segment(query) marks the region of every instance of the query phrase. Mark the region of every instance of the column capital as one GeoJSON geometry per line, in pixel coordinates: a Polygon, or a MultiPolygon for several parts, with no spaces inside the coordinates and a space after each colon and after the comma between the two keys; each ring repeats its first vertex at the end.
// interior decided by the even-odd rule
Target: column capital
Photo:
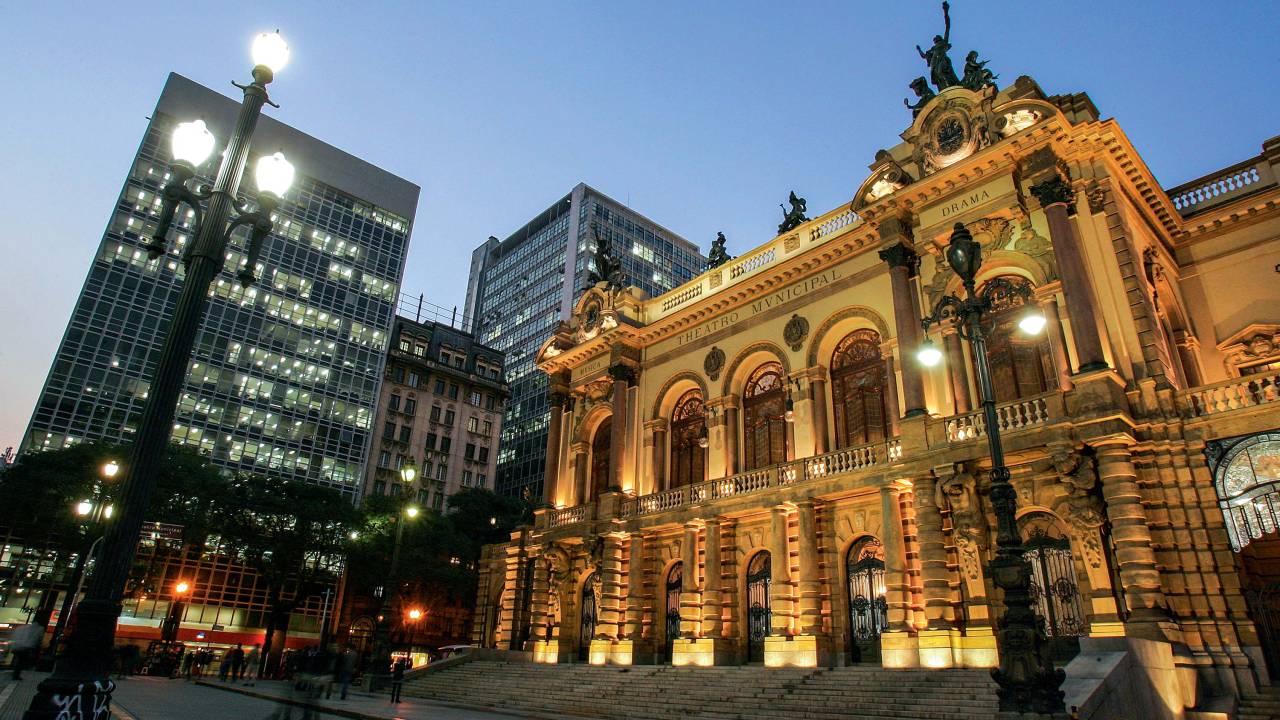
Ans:
{"type": "Polygon", "coordinates": [[[728,394],[707,400],[704,404],[709,409],[714,408],[725,409],[738,408],[740,404],[740,400],[737,395],[728,394]]]}
{"type": "Polygon", "coordinates": [[[655,419],[645,420],[642,424],[643,429],[650,432],[665,432],[668,428],[668,422],[666,418],[657,418],[655,419]]]}
{"type": "Polygon", "coordinates": [[[630,386],[636,383],[638,372],[637,368],[627,363],[619,362],[608,367],[608,374],[615,382],[620,381],[625,381],[630,386]]]}
{"type": "Polygon", "coordinates": [[[583,441],[576,441],[570,445],[571,453],[584,455],[588,453],[590,449],[590,443],[583,441]]]}
{"type": "Polygon", "coordinates": [[[1063,204],[1070,214],[1073,207],[1075,191],[1069,182],[1060,174],[1056,172],[1046,179],[1030,186],[1029,191],[1045,209],[1054,205],[1063,204]]]}
{"type": "Polygon", "coordinates": [[[887,263],[890,268],[901,268],[912,269],[918,261],[918,256],[914,250],[901,242],[884,246],[878,253],[879,258],[887,263]]]}
{"type": "Polygon", "coordinates": [[[1115,434],[1086,439],[1085,443],[1090,447],[1100,451],[1104,450],[1113,452],[1120,451],[1128,452],[1131,447],[1137,444],[1137,440],[1127,433],[1115,433],[1115,434]]]}
{"type": "Polygon", "coordinates": [[[828,369],[820,365],[816,365],[809,367],[799,369],[790,373],[789,378],[796,380],[823,381],[827,379],[828,369]]]}

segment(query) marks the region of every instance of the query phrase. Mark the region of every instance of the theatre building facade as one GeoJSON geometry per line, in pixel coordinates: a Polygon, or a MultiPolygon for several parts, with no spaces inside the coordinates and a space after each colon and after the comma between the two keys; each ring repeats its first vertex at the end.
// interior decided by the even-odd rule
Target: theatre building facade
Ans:
{"type": "Polygon", "coordinates": [[[483,646],[525,651],[541,663],[810,666],[874,663],[888,667],[992,667],[998,662],[994,628],[1003,606],[989,572],[997,531],[989,494],[990,459],[971,346],[950,321],[921,326],[944,295],[963,292],[943,253],[958,222],[982,245],[977,289],[998,280],[1026,291],[1004,294],[983,319],[1001,437],[1017,494],[1018,525],[1044,635],[1062,663],[1084,650],[1128,653],[1168,702],[1190,708],[1207,697],[1238,694],[1280,672],[1280,293],[1280,138],[1265,142],[1261,155],[1180,188],[1161,189],[1116,121],[1103,119],[1085,94],[1049,95],[1024,76],[1004,89],[949,87],[922,106],[898,145],[880,152],[849,203],[811,220],[793,212],[775,239],[655,299],[605,281],[590,289],[539,352],[553,407],[545,479],[547,507],[506,543],[484,550],[473,639],[483,646]],[[916,359],[921,347],[934,348],[943,360],[930,368],[916,359]]]}

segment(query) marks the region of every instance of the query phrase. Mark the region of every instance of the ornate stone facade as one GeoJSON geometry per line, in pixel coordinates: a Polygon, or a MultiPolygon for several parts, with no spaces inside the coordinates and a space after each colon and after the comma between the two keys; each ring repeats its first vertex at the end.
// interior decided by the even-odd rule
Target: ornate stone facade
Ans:
{"type": "MultiPolygon", "coordinates": [[[[1017,495],[1019,522],[1046,632],[1067,657],[1076,650],[1126,652],[1176,711],[1210,695],[1232,695],[1269,682],[1267,636],[1245,594],[1262,576],[1238,570],[1228,529],[1238,497],[1223,497],[1204,448],[1280,427],[1276,369],[1236,377],[1222,357],[1271,350],[1280,295],[1267,270],[1280,263],[1280,142],[1270,141],[1254,164],[1262,177],[1252,191],[1201,200],[1197,184],[1163,191],[1119,128],[1079,96],[1047,96],[1025,76],[1006,89],[947,87],[920,108],[902,144],[881,153],[850,204],[800,224],[762,246],[654,300],[591,294],[580,303],[578,320],[542,346],[540,364],[572,398],[554,418],[545,500],[534,525],[487,551],[475,642],[528,652],[539,662],[818,665],[872,662],[891,667],[993,667],[1001,598],[987,571],[995,547],[985,423],[978,409],[972,352],[949,325],[930,330],[946,354],[941,368],[923,368],[914,357],[924,339],[919,319],[959,283],[941,255],[955,222],[966,223],[984,250],[978,283],[1002,276],[1031,286],[1033,299],[991,313],[988,359],[996,376],[997,414],[1017,495]],[[1034,308],[1045,314],[1042,337],[1017,336],[1014,315],[1034,308]],[[706,413],[700,425],[673,416],[677,400],[699,392],[706,413]],[[701,480],[676,485],[674,467],[699,452],[701,480]],[[607,469],[608,487],[585,482],[591,468],[607,469]],[[1226,252],[1252,258],[1247,272],[1222,259],[1226,252]],[[612,435],[607,445],[593,435],[608,416],[612,435]],[[936,131],[961,132],[940,146],[936,131]]],[[[1280,500],[1261,476],[1230,487],[1242,497],[1280,500]]],[[[1280,543],[1269,516],[1253,513],[1258,541],[1280,543]]]]}

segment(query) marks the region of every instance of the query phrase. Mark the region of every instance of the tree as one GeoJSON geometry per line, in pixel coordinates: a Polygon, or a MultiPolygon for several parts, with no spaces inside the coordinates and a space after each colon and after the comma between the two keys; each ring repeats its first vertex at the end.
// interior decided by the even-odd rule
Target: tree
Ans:
{"type": "Polygon", "coordinates": [[[269,655],[273,664],[279,653],[274,646],[274,636],[279,631],[287,631],[289,617],[293,610],[339,576],[341,569],[342,552],[346,549],[349,533],[358,526],[359,513],[348,498],[336,490],[293,479],[270,478],[251,474],[237,474],[230,484],[230,504],[237,510],[226,519],[219,532],[223,550],[258,573],[267,586],[267,608],[262,664],[266,668],[269,655]]]}

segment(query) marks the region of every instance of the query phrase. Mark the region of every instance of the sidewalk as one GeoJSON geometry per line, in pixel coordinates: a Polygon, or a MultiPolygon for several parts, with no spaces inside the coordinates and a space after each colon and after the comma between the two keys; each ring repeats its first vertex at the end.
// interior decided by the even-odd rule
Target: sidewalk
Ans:
{"type": "MultiPolygon", "coordinates": [[[[13,681],[9,672],[5,671],[0,682],[0,720],[20,720],[28,708],[37,691],[39,683],[48,677],[49,673],[26,671],[22,681],[13,681]]],[[[134,716],[119,708],[113,706],[112,717],[121,720],[137,720],[134,716]]]]}
{"type": "Polygon", "coordinates": [[[261,699],[289,703],[299,707],[307,705],[328,715],[366,720],[558,720],[549,716],[507,713],[419,699],[408,699],[394,705],[389,702],[389,694],[374,695],[352,689],[346,701],[338,699],[336,691],[332,699],[317,699],[309,702],[290,698],[291,685],[285,682],[263,681],[249,687],[211,680],[200,680],[196,685],[261,699]]]}

